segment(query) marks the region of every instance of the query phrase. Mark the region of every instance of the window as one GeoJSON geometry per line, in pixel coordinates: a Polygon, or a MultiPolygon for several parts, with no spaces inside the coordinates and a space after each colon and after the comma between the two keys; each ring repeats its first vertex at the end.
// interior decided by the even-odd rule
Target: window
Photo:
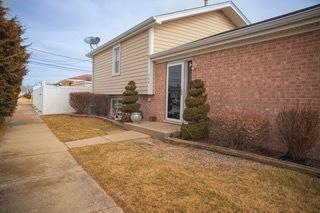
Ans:
{"type": "Polygon", "coordinates": [[[121,98],[113,98],[111,99],[110,110],[110,115],[113,119],[118,120],[120,120],[122,115],[121,110],[121,106],[122,106],[121,102],[121,98]]]}
{"type": "Polygon", "coordinates": [[[112,74],[115,75],[120,75],[120,45],[116,45],[118,46],[113,47],[113,67],[112,74]]]}

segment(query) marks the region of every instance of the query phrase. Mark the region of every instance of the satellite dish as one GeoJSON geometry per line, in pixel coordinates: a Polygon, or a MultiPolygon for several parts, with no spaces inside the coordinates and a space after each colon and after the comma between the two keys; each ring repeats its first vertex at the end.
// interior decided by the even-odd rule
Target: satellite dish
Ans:
{"type": "Polygon", "coordinates": [[[100,39],[99,37],[89,36],[91,37],[86,37],[84,40],[84,42],[90,45],[91,49],[93,49],[92,45],[96,45],[97,48],[99,41],[100,43],[100,39]]]}

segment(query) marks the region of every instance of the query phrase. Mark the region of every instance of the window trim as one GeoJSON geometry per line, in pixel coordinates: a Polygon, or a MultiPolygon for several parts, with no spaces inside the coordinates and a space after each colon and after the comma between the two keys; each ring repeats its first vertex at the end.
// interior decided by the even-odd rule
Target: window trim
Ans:
{"type": "Polygon", "coordinates": [[[114,46],[113,47],[112,51],[113,53],[112,68],[112,76],[119,76],[121,72],[121,68],[120,70],[121,66],[121,45],[119,44],[114,46]],[[116,57],[115,53],[115,49],[116,49],[119,48],[119,72],[117,73],[115,73],[115,61],[116,63],[115,58],[116,58],[115,55],[116,57]]]}
{"type": "Polygon", "coordinates": [[[110,99],[110,117],[114,116],[113,113],[113,103],[112,105],[113,101],[120,101],[123,99],[120,97],[114,97],[110,99]]]}

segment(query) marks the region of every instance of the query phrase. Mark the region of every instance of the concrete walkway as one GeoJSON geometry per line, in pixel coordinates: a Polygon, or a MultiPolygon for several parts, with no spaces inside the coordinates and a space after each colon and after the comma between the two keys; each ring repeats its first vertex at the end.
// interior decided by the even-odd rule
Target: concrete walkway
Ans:
{"type": "Polygon", "coordinates": [[[80,147],[93,145],[109,143],[110,142],[117,142],[128,141],[133,140],[150,138],[151,136],[138,132],[134,131],[126,131],[124,132],[116,133],[108,135],[92,138],[85,139],[74,141],[64,143],[70,148],[80,147]]]}
{"type": "Polygon", "coordinates": [[[67,151],[67,147],[57,139],[46,125],[34,112],[30,105],[19,105],[17,110],[8,127],[4,136],[0,141],[0,212],[69,212],[122,212],[122,209],[118,207],[112,198],[106,194],[102,188],[82,169],[67,151]]]}

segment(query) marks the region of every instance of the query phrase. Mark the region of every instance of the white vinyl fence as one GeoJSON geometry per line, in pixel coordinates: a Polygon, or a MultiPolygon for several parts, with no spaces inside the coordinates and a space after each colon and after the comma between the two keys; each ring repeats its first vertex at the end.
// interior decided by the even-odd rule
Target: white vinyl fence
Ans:
{"type": "Polygon", "coordinates": [[[32,97],[32,102],[34,107],[43,115],[52,114],[73,113],[74,109],[70,106],[69,101],[69,94],[73,92],[92,92],[92,88],[90,87],[65,86],[61,86],[47,85],[43,82],[42,84],[33,88],[32,97]]]}

